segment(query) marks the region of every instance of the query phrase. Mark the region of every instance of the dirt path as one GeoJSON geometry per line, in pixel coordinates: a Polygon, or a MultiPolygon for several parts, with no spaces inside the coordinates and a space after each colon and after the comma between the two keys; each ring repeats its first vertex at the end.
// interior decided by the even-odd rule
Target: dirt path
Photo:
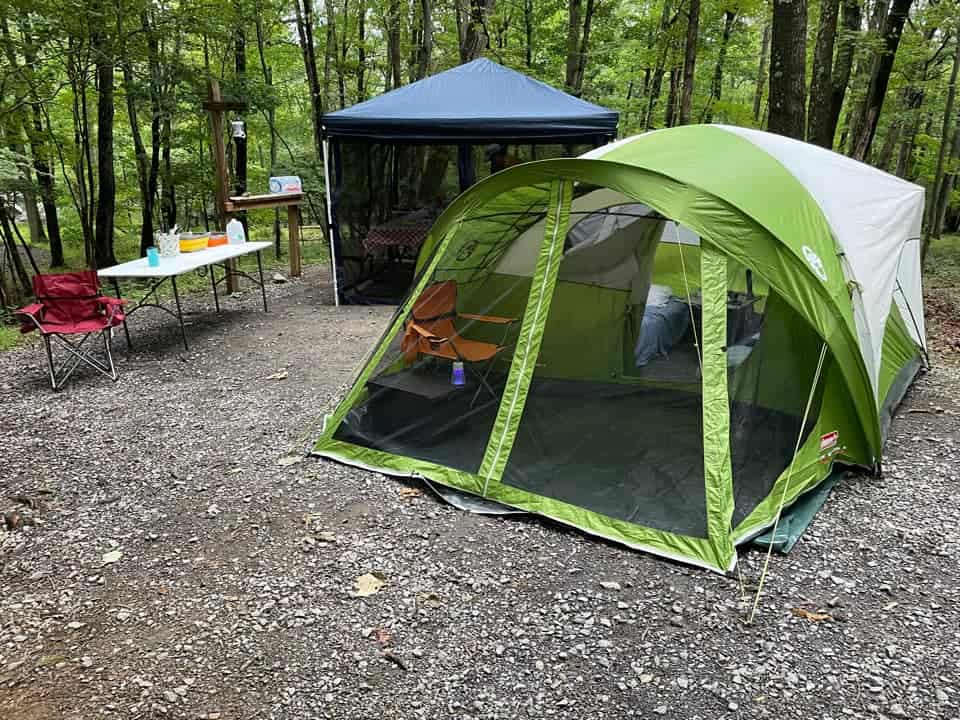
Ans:
{"type": "MultiPolygon", "coordinates": [[[[738,718],[957,717],[960,704],[960,587],[957,471],[960,382],[952,365],[936,369],[918,382],[895,425],[884,479],[854,478],[841,484],[791,557],[775,557],[756,626],[744,626],[737,581],[664,562],[532,518],[482,518],[461,513],[428,496],[400,492],[416,485],[314,459],[284,464],[316,435],[321,411],[337,396],[391,313],[383,308],[332,308],[324,272],[314,268],[299,282],[270,287],[272,308],[265,316],[251,292],[216,317],[206,296],[190,297],[192,352],[182,353],[174,326],[161,316],[132,326],[138,346],[153,350],[128,356],[117,338],[122,378],[116,385],[88,375],[57,396],[47,389],[36,346],[0,355],[0,509],[29,511],[13,497],[37,502],[37,526],[0,534],[0,718],[31,720],[65,718],[542,718],[738,718]],[[381,572],[388,584],[368,599],[350,596],[356,576],[381,572]],[[832,616],[819,621],[797,616],[796,607],[832,616]],[[617,581],[622,590],[603,589],[601,580],[617,581]]],[[[746,552],[741,566],[748,584],[758,577],[762,555],[746,552]]]]}

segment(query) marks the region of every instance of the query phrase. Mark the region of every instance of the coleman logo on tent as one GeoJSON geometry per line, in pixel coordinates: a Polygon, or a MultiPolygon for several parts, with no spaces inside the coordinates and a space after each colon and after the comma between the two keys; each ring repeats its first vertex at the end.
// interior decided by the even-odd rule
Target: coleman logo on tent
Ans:
{"type": "Polygon", "coordinates": [[[802,248],[803,255],[813,271],[822,281],[827,282],[827,274],[822,261],[818,254],[808,246],[804,245],[802,248]]]}
{"type": "Polygon", "coordinates": [[[839,435],[839,431],[833,431],[820,436],[820,447],[821,451],[829,449],[837,445],[839,435]]]}

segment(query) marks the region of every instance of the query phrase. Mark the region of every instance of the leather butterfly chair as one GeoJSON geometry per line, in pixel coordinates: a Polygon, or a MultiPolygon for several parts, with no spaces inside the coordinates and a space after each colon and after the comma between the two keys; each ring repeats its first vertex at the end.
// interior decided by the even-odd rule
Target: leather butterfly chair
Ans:
{"type": "Polygon", "coordinates": [[[118,378],[111,351],[110,340],[112,329],[124,322],[123,300],[101,295],[96,271],[82,271],[62,274],[38,275],[33,276],[33,287],[37,302],[15,311],[21,318],[21,332],[39,331],[44,343],[51,385],[54,390],[61,389],[77,367],[83,363],[114,381],[118,378]],[[84,346],[87,340],[98,333],[102,339],[105,358],[101,360],[91,354],[84,346]],[[71,356],[58,367],[54,362],[52,340],[57,342],[71,356]]]}
{"type": "Polygon", "coordinates": [[[465,370],[472,364],[486,364],[483,372],[472,373],[479,379],[478,395],[481,388],[486,388],[495,399],[496,394],[488,383],[487,378],[496,356],[507,348],[504,342],[510,327],[517,319],[457,312],[457,285],[455,281],[450,280],[432,284],[425,288],[413,306],[410,319],[407,321],[401,347],[405,360],[413,364],[421,355],[464,363],[465,370]],[[499,344],[465,338],[461,336],[457,327],[456,320],[463,320],[504,326],[504,336],[499,344]]]}

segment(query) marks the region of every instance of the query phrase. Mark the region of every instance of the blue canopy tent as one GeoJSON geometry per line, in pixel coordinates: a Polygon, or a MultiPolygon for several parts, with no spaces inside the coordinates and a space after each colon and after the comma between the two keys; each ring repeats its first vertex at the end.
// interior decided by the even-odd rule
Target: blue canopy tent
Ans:
{"type": "MultiPolygon", "coordinates": [[[[359,271],[346,272],[346,260],[362,265],[365,252],[356,237],[377,220],[385,220],[399,205],[399,185],[417,173],[437,172],[437,166],[424,168],[424,146],[456,146],[458,183],[460,192],[474,182],[473,146],[494,143],[500,145],[602,145],[616,136],[619,113],[582,100],[483,57],[394,90],[377,97],[324,116],[322,126],[329,234],[338,302],[394,301],[400,298],[382,295],[372,300],[357,291],[359,271]],[[345,252],[338,211],[350,194],[365,195],[369,204],[380,201],[379,217],[373,218],[368,206],[366,224],[362,218],[352,223],[351,252],[345,252]],[[345,185],[345,172],[366,177],[345,185]]],[[[394,290],[405,291],[409,281],[401,281],[394,290]]]]}

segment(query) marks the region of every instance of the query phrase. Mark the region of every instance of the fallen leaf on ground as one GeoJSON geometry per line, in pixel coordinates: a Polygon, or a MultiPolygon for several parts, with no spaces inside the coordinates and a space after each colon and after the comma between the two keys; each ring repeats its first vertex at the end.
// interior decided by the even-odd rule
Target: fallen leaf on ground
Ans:
{"type": "Polygon", "coordinates": [[[443,605],[442,599],[438,593],[431,591],[423,593],[419,593],[417,596],[418,601],[419,601],[431,608],[436,608],[443,605]]]}
{"type": "Polygon", "coordinates": [[[377,642],[378,646],[385,647],[392,643],[393,637],[392,633],[390,630],[383,628],[376,628],[370,636],[377,642]]]}
{"type": "Polygon", "coordinates": [[[801,608],[791,608],[791,613],[795,616],[812,621],[816,621],[833,620],[834,618],[831,614],[814,612],[801,608]]]}
{"type": "Polygon", "coordinates": [[[121,559],[123,555],[122,551],[116,550],[105,553],[102,557],[102,561],[104,565],[115,563],[121,559]]]}
{"type": "Polygon", "coordinates": [[[266,376],[265,380],[285,380],[288,376],[288,372],[284,370],[285,371],[280,371],[270,375],[266,376]]]}
{"type": "Polygon", "coordinates": [[[358,577],[355,582],[355,590],[352,594],[356,597],[364,597],[372,595],[378,592],[385,584],[385,580],[382,575],[375,573],[368,573],[358,577]]]}
{"type": "Polygon", "coordinates": [[[412,487],[402,487],[399,492],[402,499],[407,499],[420,496],[424,493],[420,490],[412,487]]]}

